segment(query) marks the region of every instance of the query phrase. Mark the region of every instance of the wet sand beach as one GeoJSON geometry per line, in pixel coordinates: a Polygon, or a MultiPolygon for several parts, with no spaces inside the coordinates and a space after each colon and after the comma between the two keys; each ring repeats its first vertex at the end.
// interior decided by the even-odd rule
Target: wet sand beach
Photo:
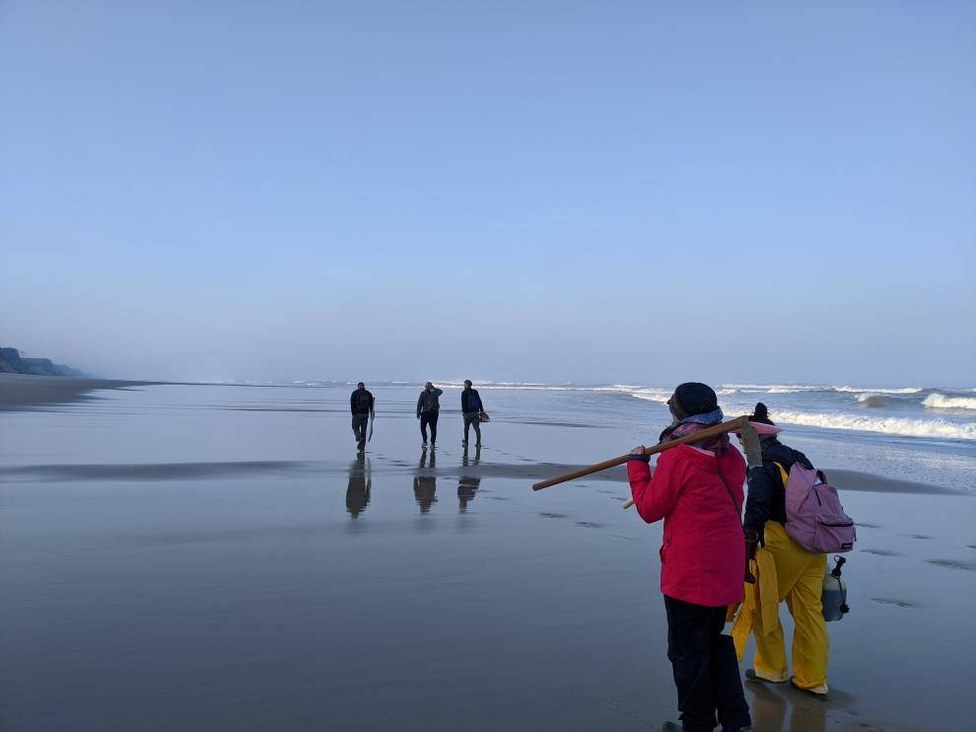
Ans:
{"type": "MultiPolygon", "coordinates": [[[[98,399],[0,415],[0,730],[655,730],[677,716],[658,581],[660,525],[648,526],[620,505],[630,495],[620,470],[533,493],[531,482],[626,452],[640,435],[585,422],[506,420],[502,408],[484,428],[484,448],[461,449],[458,411],[442,411],[438,450],[420,451],[412,387],[379,392],[375,435],[365,454],[357,457],[345,410],[349,390],[269,390],[226,387],[138,386],[97,392],[98,399]]],[[[940,486],[829,469],[858,525],[858,546],[848,557],[851,614],[831,625],[831,694],[825,702],[779,686],[745,686],[758,731],[974,729],[973,717],[962,701],[974,670],[970,621],[976,608],[976,500],[940,486]]],[[[453,406],[457,393],[448,391],[441,403],[453,406]]]]}
{"type": "Polygon", "coordinates": [[[40,376],[0,373],[0,410],[20,409],[52,404],[62,404],[94,398],[93,392],[100,390],[123,389],[150,384],[154,382],[47,376],[40,376]]]}

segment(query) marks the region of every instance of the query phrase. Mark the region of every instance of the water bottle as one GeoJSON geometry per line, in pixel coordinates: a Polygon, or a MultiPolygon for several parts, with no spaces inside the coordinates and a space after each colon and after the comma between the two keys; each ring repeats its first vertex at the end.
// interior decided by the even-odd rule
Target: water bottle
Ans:
{"type": "Polygon", "coordinates": [[[841,578],[841,569],[846,559],[840,556],[835,556],[835,567],[824,577],[822,589],[822,614],[827,622],[841,620],[843,615],[850,611],[846,602],[847,590],[846,582],[841,578]]]}

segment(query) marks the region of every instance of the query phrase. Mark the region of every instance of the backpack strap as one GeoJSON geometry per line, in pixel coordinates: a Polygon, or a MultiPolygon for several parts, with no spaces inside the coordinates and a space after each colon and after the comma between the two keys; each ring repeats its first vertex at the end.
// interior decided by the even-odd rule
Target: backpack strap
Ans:
{"type": "Polygon", "coordinates": [[[772,463],[778,468],[781,476],[784,490],[788,481],[788,472],[782,464],[778,462],[772,463]]]}
{"type": "MultiPolygon", "coordinates": [[[[781,463],[773,461],[779,470],[783,483],[783,487],[785,488],[789,477],[789,473],[781,463]]],[[[813,485],[826,484],[827,480],[825,474],[822,470],[815,469],[817,478],[819,479],[819,483],[815,481],[813,485]]]]}
{"type": "Polygon", "coordinates": [[[741,525],[741,506],[738,505],[731,490],[718,461],[718,453],[716,453],[716,470],[723,484],[726,489],[731,500],[741,525]]]}

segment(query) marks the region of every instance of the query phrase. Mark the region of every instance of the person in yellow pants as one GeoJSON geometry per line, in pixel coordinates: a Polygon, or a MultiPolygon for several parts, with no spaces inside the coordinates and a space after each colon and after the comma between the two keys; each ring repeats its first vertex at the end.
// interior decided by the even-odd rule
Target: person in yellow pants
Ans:
{"type": "MultiPolygon", "coordinates": [[[[799,688],[818,694],[826,694],[827,667],[829,648],[829,639],[822,613],[821,594],[826,565],[826,555],[808,552],[795,543],[786,533],[782,525],[774,521],[768,521],[764,528],[764,548],[772,554],[774,559],[779,602],[785,601],[795,625],[792,641],[793,684],[799,688]]],[[[760,679],[775,682],[789,681],[784,632],[777,616],[775,626],[762,635],[755,635],[756,650],[754,675],[760,679]]]]}
{"type": "MultiPolygon", "coordinates": [[[[777,604],[785,600],[795,625],[792,643],[792,677],[788,671],[784,632],[776,611],[775,621],[754,634],[756,645],[755,668],[746,672],[746,680],[779,683],[788,681],[801,690],[817,695],[827,694],[829,640],[822,612],[821,593],[826,567],[826,555],[806,551],[786,534],[785,476],[795,461],[808,468],[813,467],[805,455],[782,444],[774,433],[760,437],[750,430],[743,431],[742,438],[748,461],[748,493],[744,522],[748,557],[755,558],[758,542],[772,555],[778,593],[777,604]]],[[[765,404],[758,403],[749,421],[772,426],[765,404]]],[[[772,602],[773,598],[763,596],[761,604],[772,602]]]]}

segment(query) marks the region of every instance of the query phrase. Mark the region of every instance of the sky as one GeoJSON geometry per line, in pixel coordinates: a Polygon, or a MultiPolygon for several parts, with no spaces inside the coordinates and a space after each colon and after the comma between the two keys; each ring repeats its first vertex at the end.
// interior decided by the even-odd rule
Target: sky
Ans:
{"type": "Polygon", "coordinates": [[[976,4],[969,2],[682,3],[634,2],[219,2],[175,2],[0,0],[0,344],[108,377],[185,380],[450,379],[668,385],[679,381],[976,386],[976,4]]]}

